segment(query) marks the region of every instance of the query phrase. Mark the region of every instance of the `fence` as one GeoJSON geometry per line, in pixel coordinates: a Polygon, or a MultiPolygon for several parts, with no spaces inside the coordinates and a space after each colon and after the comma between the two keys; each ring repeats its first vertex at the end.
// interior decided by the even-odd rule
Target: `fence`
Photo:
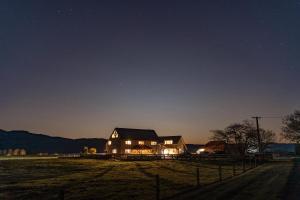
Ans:
{"type": "Polygon", "coordinates": [[[108,156],[110,156],[110,158],[120,160],[140,161],[145,160],[200,160],[198,161],[205,160],[211,160],[228,159],[232,159],[232,156],[227,154],[213,154],[209,155],[193,154],[113,154],[108,156]]]}
{"type": "MultiPolygon", "coordinates": [[[[163,157],[156,155],[156,157],[152,156],[142,157],[140,156],[136,157],[126,157],[126,160],[134,159],[141,160],[150,160],[156,158],[168,160],[175,160],[181,163],[182,162],[188,163],[189,165],[196,166],[190,168],[191,172],[189,174],[191,184],[188,184],[188,186],[181,190],[180,189],[176,192],[170,194],[166,191],[166,187],[178,189],[178,186],[171,185],[167,179],[164,174],[159,174],[151,175],[152,179],[152,195],[151,199],[172,199],[172,197],[179,195],[190,190],[202,188],[208,185],[223,181],[243,173],[250,169],[257,167],[262,162],[254,157],[249,157],[241,160],[241,159],[236,160],[226,156],[205,157],[205,158],[197,156],[175,156],[163,157]],[[204,172],[214,176],[211,180],[207,181],[207,174],[204,174],[204,172]],[[169,194],[162,194],[167,193],[169,194]]],[[[66,192],[64,190],[60,190],[58,195],[60,200],[64,200],[66,192]]],[[[180,172],[177,168],[174,172],[173,176],[180,176],[180,172]]],[[[138,165],[143,165],[144,162],[137,162],[138,165]]],[[[151,171],[155,173],[156,168],[151,171]]],[[[148,172],[142,172],[146,174],[151,174],[148,172]]],[[[166,168],[167,166],[161,166],[166,168]]],[[[130,163],[135,163],[133,162],[127,162],[130,163]]]]}

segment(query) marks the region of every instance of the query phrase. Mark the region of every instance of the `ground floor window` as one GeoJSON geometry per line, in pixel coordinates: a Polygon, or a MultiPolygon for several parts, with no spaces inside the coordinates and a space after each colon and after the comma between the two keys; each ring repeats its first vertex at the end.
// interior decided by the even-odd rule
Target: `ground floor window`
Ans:
{"type": "Polygon", "coordinates": [[[131,153],[131,149],[125,149],[125,154],[130,154],[131,153]]]}
{"type": "Polygon", "coordinates": [[[178,154],[179,153],[177,149],[175,148],[167,148],[163,150],[162,153],[163,154],[167,155],[174,154],[178,154]]]}
{"type": "Polygon", "coordinates": [[[112,153],[115,154],[117,153],[117,149],[112,149],[112,153]]]}
{"type": "Polygon", "coordinates": [[[153,154],[153,150],[151,149],[132,149],[131,152],[131,154],[153,154]]]}

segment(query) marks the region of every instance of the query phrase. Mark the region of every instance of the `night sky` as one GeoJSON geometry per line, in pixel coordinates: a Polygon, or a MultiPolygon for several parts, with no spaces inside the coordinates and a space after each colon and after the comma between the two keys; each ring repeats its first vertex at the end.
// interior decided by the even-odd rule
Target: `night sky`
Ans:
{"type": "MultiPolygon", "coordinates": [[[[53,135],[73,138],[86,137],[102,137],[107,138],[115,127],[146,128],[155,129],[159,135],[183,135],[186,141],[190,143],[205,142],[210,136],[209,130],[223,128],[233,122],[240,122],[254,115],[271,116],[283,116],[300,107],[300,0],[240,0],[162,1],[139,0],[101,1],[83,0],[79,1],[47,0],[26,1],[0,0],[0,128],[8,130],[25,130],[53,135]]],[[[261,120],[262,127],[280,132],[281,120],[276,118],[261,120]]]]}

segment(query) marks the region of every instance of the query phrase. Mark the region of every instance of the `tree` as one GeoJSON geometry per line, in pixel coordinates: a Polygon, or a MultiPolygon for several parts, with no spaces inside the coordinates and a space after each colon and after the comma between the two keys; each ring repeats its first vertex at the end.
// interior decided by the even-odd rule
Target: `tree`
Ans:
{"type": "Polygon", "coordinates": [[[228,144],[233,144],[234,148],[238,151],[240,155],[245,155],[249,149],[255,145],[255,129],[253,125],[253,124],[248,121],[244,121],[243,123],[235,123],[228,126],[223,130],[214,130],[212,131],[213,135],[212,139],[215,140],[219,141],[223,141],[228,144]]]}
{"type": "Polygon", "coordinates": [[[260,129],[261,146],[261,149],[263,152],[270,143],[274,143],[276,138],[276,134],[272,131],[270,130],[260,129]]]}
{"type": "Polygon", "coordinates": [[[283,118],[283,122],[284,126],[282,128],[283,133],[282,134],[283,138],[292,142],[300,143],[300,110],[295,110],[293,114],[288,115],[283,118]]]}
{"type": "MultiPolygon", "coordinates": [[[[235,148],[239,153],[241,155],[245,155],[248,151],[253,150],[258,148],[259,143],[257,133],[257,131],[254,125],[249,121],[245,121],[242,123],[235,123],[228,126],[223,130],[214,130],[212,131],[213,135],[212,140],[221,141],[225,142],[227,144],[233,144],[231,148],[235,148]]],[[[269,130],[260,129],[260,134],[262,150],[264,150],[268,144],[269,144],[275,141],[275,133],[269,130]]]]}

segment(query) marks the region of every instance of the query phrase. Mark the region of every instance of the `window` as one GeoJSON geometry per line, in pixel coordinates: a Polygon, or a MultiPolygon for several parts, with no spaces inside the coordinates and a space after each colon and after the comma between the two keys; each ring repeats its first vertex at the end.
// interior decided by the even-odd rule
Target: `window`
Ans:
{"type": "Polygon", "coordinates": [[[178,150],[174,148],[167,148],[163,150],[162,153],[167,155],[169,154],[173,155],[171,154],[178,154],[178,150]]]}
{"type": "Polygon", "coordinates": [[[151,141],[151,145],[157,145],[157,142],[155,141],[151,141]]]}
{"type": "Polygon", "coordinates": [[[112,153],[115,154],[117,153],[117,149],[112,149],[112,153]]]}
{"type": "Polygon", "coordinates": [[[130,154],[131,153],[131,149],[125,149],[125,154],[130,154]]]}
{"type": "Polygon", "coordinates": [[[131,145],[131,141],[130,140],[126,140],[128,141],[125,141],[126,146],[127,145],[131,145]]]}
{"type": "Polygon", "coordinates": [[[164,144],[173,144],[173,140],[166,140],[165,139],[164,144]]]}
{"type": "Polygon", "coordinates": [[[144,141],[138,141],[139,146],[140,145],[144,145],[144,141]]]}
{"type": "Polygon", "coordinates": [[[118,134],[117,131],[114,131],[112,135],[112,138],[118,138],[118,134]]]}
{"type": "Polygon", "coordinates": [[[112,142],[110,141],[108,141],[108,145],[111,145],[112,142]]]}

